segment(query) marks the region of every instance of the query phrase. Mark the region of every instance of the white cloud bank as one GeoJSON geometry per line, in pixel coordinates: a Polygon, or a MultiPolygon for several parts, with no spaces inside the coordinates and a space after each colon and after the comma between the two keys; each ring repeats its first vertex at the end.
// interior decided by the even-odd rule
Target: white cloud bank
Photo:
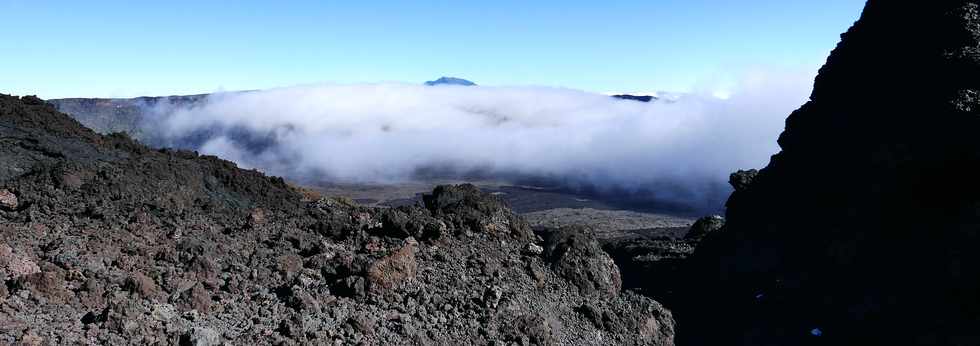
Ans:
{"type": "Polygon", "coordinates": [[[601,190],[640,191],[702,207],[707,203],[720,207],[719,188],[725,195],[728,174],[737,169],[761,167],[778,148],[776,141],[787,115],[805,101],[811,88],[813,75],[752,73],[725,91],[726,99],[717,98],[717,89],[686,94],[674,102],[640,103],[576,90],[539,87],[491,87],[427,86],[400,84],[319,85],[212,95],[204,105],[172,112],[156,126],[165,138],[180,138],[194,132],[205,134],[197,149],[268,173],[300,179],[366,183],[383,183],[417,179],[419,172],[435,170],[449,175],[478,172],[485,176],[528,177],[548,178],[565,184],[589,186],[601,190]]]}

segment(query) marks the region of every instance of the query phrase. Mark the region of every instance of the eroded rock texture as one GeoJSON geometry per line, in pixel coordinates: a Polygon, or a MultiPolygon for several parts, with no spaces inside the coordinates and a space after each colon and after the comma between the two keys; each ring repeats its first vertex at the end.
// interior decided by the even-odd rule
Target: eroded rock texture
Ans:
{"type": "Polygon", "coordinates": [[[857,23],[846,33],[818,75],[810,101],[789,116],[779,142],[782,149],[758,175],[732,177],[737,191],[729,198],[725,228],[709,235],[694,254],[682,304],[677,305],[679,344],[729,345],[886,344],[980,344],[980,251],[980,118],[980,8],[977,1],[930,1],[926,2],[871,0],[857,23]]]}

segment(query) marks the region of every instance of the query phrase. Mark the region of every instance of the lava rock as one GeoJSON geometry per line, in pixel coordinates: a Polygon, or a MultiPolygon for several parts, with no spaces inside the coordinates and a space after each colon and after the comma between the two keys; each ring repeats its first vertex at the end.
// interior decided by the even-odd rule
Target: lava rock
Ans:
{"type": "Polygon", "coordinates": [[[153,279],[141,273],[137,272],[131,275],[127,280],[125,286],[130,292],[137,293],[142,297],[148,299],[155,299],[159,296],[161,291],[153,279]]]}
{"type": "Polygon", "coordinates": [[[20,290],[28,290],[37,297],[42,297],[53,302],[58,303],[63,302],[72,296],[70,291],[67,288],[64,271],[56,266],[49,263],[44,263],[40,272],[20,276],[13,280],[13,288],[20,290]]]}
{"type": "Polygon", "coordinates": [[[477,230],[487,234],[499,236],[508,236],[520,239],[531,239],[533,234],[529,225],[526,221],[514,215],[500,199],[484,192],[474,185],[470,184],[452,186],[448,185],[437,186],[432,194],[424,195],[423,200],[426,208],[436,217],[450,220],[457,230],[477,230]]]}
{"type": "Polygon", "coordinates": [[[8,190],[4,189],[0,189],[0,210],[12,211],[17,209],[19,205],[18,199],[16,195],[8,190]]]}
{"type": "Polygon", "coordinates": [[[607,253],[603,251],[598,242],[587,229],[580,227],[569,227],[551,231],[546,235],[543,255],[557,274],[575,285],[584,294],[593,294],[614,296],[618,294],[622,286],[622,281],[619,269],[607,253]]]}
{"type": "Polygon", "coordinates": [[[554,338],[554,332],[557,322],[549,316],[539,313],[532,313],[519,316],[508,323],[508,327],[504,334],[505,340],[509,340],[526,345],[556,345],[554,338]]]}
{"type": "Polygon", "coordinates": [[[713,215],[700,218],[694,223],[684,237],[685,240],[694,241],[699,241],[709,234],[719,230],[723,227],[725,221],[723,217],[718,215],[713,215]]]}
{"type": "Polygon", "coordinates": [[[698,326],[679,330],[678,343],[714,345],[783,344],[980,344],[976,328],[980,307],[980,236],[980,153],[978,104],[980,87],[980,1],[943,1],[921,2],[869,0],[859,20],[843,36],[817,75],[809,101],[788,116],[778,142],[781,149],[757,174],[736,173],[731,181],[736,190],[727,202],[725,229],[706,238],[691,257],[683,283],[675,290],[683,295],[674,306],[679,326],[698,326]]]}
{"type": "MultiPolygon", "coordinates": [[[[606,344],[643,345],[649,329],[636,322],[652,316],[628,294],[585,294],[573,281],[591,270],[608,271],[576,245],[568,256],[554,254],[555,266],[543,256],[527,256],[525,246],[538,241],[524,221],[497,199],[472,187],[445,187],[433,192],[428,205],[396,208],[366,207],[342,198],[313,199],[280,179],[241,169],[226,161],[184,150],[152,150],[123,135],[98,135],[47,105],[0,94],[0,143],[0,171],[0,186],[21,198],[17,213],[0,211],[0,296],[3,306],[0,343],[13,343],[29,332],[45,337],[43,342],[65,344],[213,344],[226,341],[236,344],[495,344],[507,339],[520,343],[606,344]],[[586,300],[622,317],[602,331],[571,310],[586,300]]],[[[73,100],[64,102],[129,112],[113,100],[73,100]]],[[[656,326],[671,325],[669,313],[657,316],[656,326]]],[[[165,99],[145,98],[148,104],[165,99]]]]}
{"type": "Polygon", "coordinates": [[[8,245],[0,242],[0,278],[5,277],[12,279],[41,272],[41,270],[37,263],[31,260],[26,256],[15,253],[13,249],[8,245]]]}
{"type": "Polygon", "coordinates": [[[303,269],[303,259],[301,256],[294,254],[287,254],[278,257],[276,263],[277,261],[277,270],[283,275],[287,278],[291,278],[295,276],[299,271],[303,269]]]}
{"type": "Polygon", "coordinates": [[[544,252],[544,248],[541,246],[533,243],[529,243],[525,249],[525,253],[529,255],[536,256],[540,255],[544,252]]]}
{"type": "Polygon", "coordinates": [[[251,210],[246,220],[246,226],[253,228],[260,226],[266,223],[267,219],[266,212],[263,208],[256,208],[251,210]]]}
{"type": "Polygon", "coordinates": [[[368,287],[371,292],[381,292],[395,288],[403,282],[415,277],[418,265],[416,259],[417,243],[414,239],[409,238],[402,247],[391,254],[373,263],[367,271],[366,280],[367,278],[368,287]]]}
{"type": "Polygon", "coordinates": [[[432,217],[428,211],[415,206],[402,206],[404,207],[386,209],[382,211],[381,218],[383,226],[381,230],[381,235],[399,238],[403,239],[409,237],[413,237],[420,241],[426,241],[438,239],[447,233],[448,229],[447,225],[442,221],[432,217]]]}
{"type": "Polygon", "coordinates": [[[374,334],[375,330],[376,320],[366,314],[360,313],[362,314],[357,314],[349,319],[348,322],[356,331],[363,334],[368,335],[374,334]]]}
{"type": "Polygon", "coordinates": [[[729,184],[737,191],[743,191],[749,188],[759,171],[756,169],[751,169],[749,170],[740,170],[736,172],[731,174],[729,180],[729,184]]]}
{"type": "Polygon", "coordinates": [[[216,346],[221,344],[221,337],[219,333],[211,328],[195,327],[182,336],[180,342],[180,346],[216,346]]]}
{"type": "Polygon", "coordinates": [[[211,310],[212,299],[210,294],[201,283],[196,283],[196,284],[180,293],[177,302],[176,306],[183,311],[190,311],[195,310],[199,313],[206,314],[210,312],[211,310]]]}

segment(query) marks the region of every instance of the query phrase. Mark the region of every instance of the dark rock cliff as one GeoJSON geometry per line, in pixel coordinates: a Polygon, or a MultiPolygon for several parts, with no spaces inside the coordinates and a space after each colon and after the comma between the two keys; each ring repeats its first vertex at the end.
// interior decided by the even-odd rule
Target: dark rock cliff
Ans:
{"type": "Polygon", "coordinates": [[[859,21],[846,33],[817,76],[810,101],[789,116],[779,142],[782,149],[756,176],[741,174],[727,205],[727,225],[706,237],[688,265],[684,299],[677,307],[679,344],[729,345],[886,344],[980,344],[980,294],[980,135],[980,1],[945,1],[922,2],[869,0],[859,21]]]}

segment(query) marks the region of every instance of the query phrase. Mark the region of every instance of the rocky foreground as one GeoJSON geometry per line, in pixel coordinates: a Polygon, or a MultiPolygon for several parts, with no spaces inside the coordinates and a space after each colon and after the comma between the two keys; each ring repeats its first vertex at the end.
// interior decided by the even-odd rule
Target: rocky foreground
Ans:
{"type": "Polygon", "coordinates": [[[230,162],[189,152],[149,149],[121,135],[102,136],[89,130],[37,98],[0,96],[0,283],[0,344],[164,344],[168,345],[271,344],[484,344],[491,345],[566,344],[673,344],[674,323],[670,312],[652,299],[623,290],[618,268],[591,235],[570,228],[537,233],[495,198],[467,185],[437,188],[421,205],[396,208],[367,208],[342,199],[314,199],[280,180],[237,168],[230,162]]]}
{"type": "Polygon", "coordinates": [[[860,20],[846,33],[817,78],[811,100],[790,116],[779,142],[782,149],[765,168],[734,173],[726,220],[710,217],[699,220],[683,238],[643,237],[623,242],[600,245],[587,230],[572,228],[534,232],[498,200],[469,185],[437,188],[420,205],[390,209],[363,207],[345,200],[312,198],[277,179],[238,169],[228,162],[181,151],[152,151],[120,135],[98,136],[37,98],[0,96],[0,282],[0,343],[49,344],[455,344],[674,344],[691,345],[978,345],[980,334],[980,136],[980,1],[949,0],[925,2],[870,0],[860,20]],[[624,285],[667,303],[673,314],[652,299],[624,290],[624,285]]]}

